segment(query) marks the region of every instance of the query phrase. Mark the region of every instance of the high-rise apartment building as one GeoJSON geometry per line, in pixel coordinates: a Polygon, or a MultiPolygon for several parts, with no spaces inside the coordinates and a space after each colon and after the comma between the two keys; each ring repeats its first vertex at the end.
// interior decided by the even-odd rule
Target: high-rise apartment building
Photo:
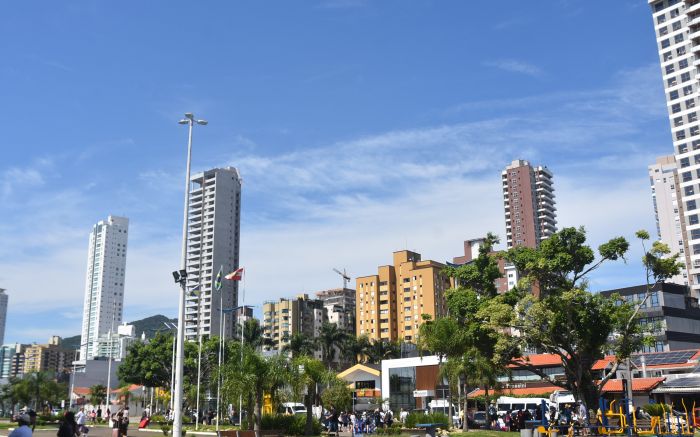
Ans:
{"type": "Polygon", "coordinates": [[[323,302],[318,299],[310,299],[307,294],[300,294],[294,299],[288,299],[282,298],[276,301],[268,301],[263,304],[263,335],[272,341],[273,346],[265,346],[263,350],[282,350],[294,334],[303,334],[310,338],[317,337],[322,324],[325,320],[323,302]]]}
{"type": "Polygon", "coordinates": [[[125,272],[129,221],[125,217],[109,216],[107,220],[100,221],[94,226],[89,239],[88,257],[82,327],[81,337],[80,360],[92,359],[97,356],[99,338],[121,323],[123,312],[125,272]]]}
{"type": "Polygon", "coordinates": [[[8,296],[5,292],[5,289],[0,288],[0,344],[4,344],[4,337],[5,333],[7,312],[8,304],[8,296]]]}
{"type": "Polygon", "coordinates": [[[544,166],[532,166],[528,161],[520,160],[515,160],[502,171],[502,184],[505,214],[507,247],[511,248],[516,246],[537,247],[540,242],[556,232],[556,211],[554,191],[552,180],[553,174],[544,166]]]}
{"type": "MultiPolygon", "coordinates": [[[[223,308],[237,307],[238,297],[238,281],[222,280],[221,297],[215,289],[216,274],[222,269],[225,276],[239,267],[241,180],[238,170],[232,167],[211,169],[191,176],[187,246],[187,287],[189,291],[186,298],[185,317],[186,340],[195,340],[200,336],[218,336],[221,327],[220,312],[221,299],[223,296],[223,308]]],[[[230,338],[234,331],[231,315],[224,314],[226,330],[225,337],[230,338]]]]}
{"type": "Polygon", "coordinates": [[[674,155],[657,158],[656,163],[648,166],[652,195],[652,199],[655,215],[658,238],[670,248],[672,254],[679,254],[679,260],[684,266],[679,274],[671,278],[667,282],[685,285],[689,285],[687,267],[690,260],[685,233],[685,228],[683,204],[680,200],[681,198],[677,167],[674,155]]]}
{"type": "Polygon", "coordinates": [[[446,313],[444,292],[451,287],[449,278],[441,274],[445,264],[429,260],[422,261],[420,254],[406,250],[394,252],[392,265],[379,266],[377,274],[356,278],[356,301],[356,331],[358,336],[367,335],[370,340],[416,342],[419,328],[423,321],[422,314],[428,314],[434,319],[446,313]]]}
{"type": "Polygon", "coordinates": [[[50,372],[54,373],[63,372],[70,368],[73,357],[74,351],[65,349],[61,347],[61,338],[54,335],[47,344],[34,344],[27,347],[24,351],[24,363],[23,374],[34,372],[50,372]]]}
{"type": "Polygon", "coordinates": [[[681,220],[688,248],[688,278],[692,296],[696,298],[700,295],[700,214],[697,207],[700,202],[700,123],[697,110],[698,96],[697,64],[700,59],[700,0],[648,0],[652,14],[670,123],[679,180],[681,220]]]}
{"type": "Polygon", "coordinates": [[[356,329],[355,319],[356,313],[356,291],[348,288],[339,288],[335,289],[324,290],[316,293],[316,297],[323,302],[325,317],[328,323],[336,324],[339,328],[350,335],[355,335],[356,329]]]}

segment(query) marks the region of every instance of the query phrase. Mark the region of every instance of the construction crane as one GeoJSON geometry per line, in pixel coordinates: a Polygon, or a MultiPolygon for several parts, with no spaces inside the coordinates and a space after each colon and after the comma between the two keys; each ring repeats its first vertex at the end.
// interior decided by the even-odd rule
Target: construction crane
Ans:
{"type": "Polygon", "coordinates": [[[347,288],[348,280],[349,282],[351,278],[348,276],[344,268],[342,272],[341,271],[335,268],[333,268],[333,271],[340,275],[343,279],[343,289],[345,289],[347,288]]]}

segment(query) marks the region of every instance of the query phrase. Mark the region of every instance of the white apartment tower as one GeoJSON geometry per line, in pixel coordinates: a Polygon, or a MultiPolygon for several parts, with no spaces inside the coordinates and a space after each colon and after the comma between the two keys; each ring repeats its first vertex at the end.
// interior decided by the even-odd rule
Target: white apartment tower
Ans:
{"type": "Polygon", "coordinates": [[[697,298],[700,294],[700,213],[698,209],[700,198],[700,124],[696,107],[698,100],[698,75],[697,68],[700,64],[700,0],[648,0],[652,13],[670,122],[679,182],[681,221],[685,229],[684,236],[688,249],[688,277],[691,290],[691,296],[697,298]]]}
{"type": "MultiPolygon", "coordinates": [[[[223,308],[237,307],[238,302],[238,281],[222,280],[221,297],[214,287],[218,271],[223,267],[223,276],[239,268],[241,185],[241,180],[238,170],[232,167],[218,168],[195,174],[191,177],[187,247],[187,292],[185,314],[185,334],[187,340],[195,340],[199,336],[218,336],[220,328],[220,298],[223,297],[223,308]]],[[[232,337],[234,331],[231,316],[225,314],[226,337],[232,337]]]]}
{"type": "Polygon", "coordinates": [[[684,266],[680,273],[667,281],[683,285],[688,285],[687,263],[689,259],[685,236],[685,222],[681,219],[684,215],[683,204],[678,201],[681,197],[677,169],[674,155],[657,158],[656,163],[648,167],[655,215],[658,238],[670,248],[672,254],[680,254],[679,260],[684,266]]]}
{"type": "Polygon", "coordinates": [[[88,257],[80,353],[80,361],[90,360],[98,356],[99,340],[102,335],[108,334],[112,327],[117,327],[122,322],[126,258],[129,222],[127,218],[114,216],[109,216],[107,220],[100,221],[94,226],[89,239],[88,257]]]}
{"type": "Polygon", "coordinates": [[[0,344],[4,344],[4,338],[6,326],[6,322],[8,303],[8,296],[5,292],[5,289],[0,288],[0,344]]]}
{"type": "Polygon", "coordinates": [[[515,160],[502,171],[502,184],[505,214],[507,247],[523,246],[533,248],[539,246],[540,242],[556,232],[556,210],[554,198],[554,190],[552,181],[553,175],[546,166],[533,166],[526,160],[515,160]]]}

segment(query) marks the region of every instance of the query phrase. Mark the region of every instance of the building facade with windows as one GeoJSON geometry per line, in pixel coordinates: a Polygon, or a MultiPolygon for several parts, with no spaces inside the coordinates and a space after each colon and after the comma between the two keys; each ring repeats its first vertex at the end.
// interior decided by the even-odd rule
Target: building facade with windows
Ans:
{"type": "Polygon", "coordinates": [[[502,186],[504,202],[507,247],[511,248],[516,246],[537,247],[540,242],[556,232],[556,211],[552,172],[546,166],[533,166],[526,160],[515,160],[502,171],[502,186]]]}
{"type": "Polygon", "coordinates": [[[33,344],[26,347],[24,353],[23,374],[38,372],[63,373],[69,370],[76,351],[65,349],[61,347],[61,337],[53,336],[47,344],[33,344]]]}
{"type": "MultiPolygon", "coordinates": [[[[186,339],[192,341],[201,336],[219,335],[221,327],[220,306],[222,302],[224,309],[238,306],[238,281],[222,280],[221,297],[215,289],[216,276],[221,268],[224,275],[232,272],[239,267],[241,190],[241,180],[238,170],[232,167],[216,168],[195,174],[191,177],[187,245],[187,290],[185,316],[185,331],[186,339]]],[[[233,316],[224,312],[226,331],[223,336],[231,339],[234,331],[233,316]]]]}
{"type": "MultiPolygon", "coordinates": [[[[697,299],[691,296],[687,286],[671,283],[662,283],[655,286],[649,298],[641,309],[639,322],[646,327],[646,331],[655,337],[654,345],[646,346],[639,352],[655,352],[674,351],[700,348],[700,310],[697,299]]],[[[600,293],[606,296],[617,294],[624,300],[630,303],[638,303],[644,300],[647,285],[640,285],[631,287],[603,291],[600,293]]]]}
{"type": "Polygon", "coordinates": [[[356,311],[356,291],[348,288],[339,288],[335,289],[324,290],[316,293],[316,297],[323,302],[325,317],[327,322],[335,324],[343,331],[351,335],[355,335],[356,325],[355,321],[356,311]]]}
{"type": "Polygon", "coordinates": [[[80,360],[93,359],[98,353],[99,338],[121,323],[123,311],[125,272],[129,221],[126,217],[109,216],[108,218],[95,224],[89,238],[88,256],[80,350],[80,360]]]}
{"type": "Polygon", "coordinates": [[[700,201],[700,124],[697,108],[698,96],[697,64],[700,59],[700,0],[649,0],[653,21],[661,67],[662,78],[665,90],[666,102],[671,127],[675,158],[678,168],[680,199],[682,214],[681,219],[688,248],[688,280],[692,295],[697,298],[700,294],[700,213],[697,206],[700,201]]]}
{"type": "Polygon", "coordinates": [[[115,332],[110,332],[100,337],[97,356],[102,357],[110,357],[113,359],[120,360],[126,357],[129,347],[139,339],[136,337],[135,326],[133,325],[128,325],[126,323],[118,326],[115,332]]]}
{"type": "MultiPolygon", "coordinates": [[[[263,346],[265,351],[277,350],[282,351],[290,342],[291,337],[296,334],[302,334],[310,338],[314,338],[318,336],[321,326],[325,320],[323,301],[316,299],[310,299],[307,294],[300,294],[294,299],[288,299],[282,298],[276,301],[268,301],[263,304],[263,335],[271,340],[272,345],[263,346]]],[[[320,352],[316,356],[320,358],[320,352]]]]}
{"type": "Polygon", "coordinates": [[[5,293],[5,289],[0,288],[0,344],[4,344],[4,339],[6,324],[7,312],[9,296],[5,293]]]}
{"type": "MultiPolygon", "coordinates": [[[[671,255],[679,254],[679,261],[684,265],[680,273],[667,281],[684,285],[689,285],[688,274],[689,253],[686,238],[683,203],[680,201],[681,197],[676,161],[674,155],[657,158],[656,163],[648,166],[653,204],[656,222],[657,233],[659,240],[666,244],[671,251],[671,255]]],[[[700,232],[700,228],[696,232],[700,232]]]]}
{"type": "MultiPolygon", "coordinates": [[[[513,264],[500,257],[497,261],[502,277],[495,280],[496,289],[498,293],[504,293],[517,285],[519,278],[518,272],[513,264]]],[[[462,265],[470,263],[479,256],[479,251],[484,242],[484,238],[479,238],[464,241],[464,254],[453,258],[452,265],[462,265]]],[[[494,256],[499,252],[493,252],[494,256]]]]}
{"type": "Polygon", "coordinates": [[[378,274],[356,278],[356,331],[358,336],[365,335],[371,340],[380,341],[401,341],[415,343],[420,326],[423,322],[422,315],[427,314],[434,319],[446,314],[445,291],[451,287],[450,279],[441,274],[445,264],[430,260],[422,260],[419,253],[406,250],[393,252],[393,265],[378,266],[378,274]]]}

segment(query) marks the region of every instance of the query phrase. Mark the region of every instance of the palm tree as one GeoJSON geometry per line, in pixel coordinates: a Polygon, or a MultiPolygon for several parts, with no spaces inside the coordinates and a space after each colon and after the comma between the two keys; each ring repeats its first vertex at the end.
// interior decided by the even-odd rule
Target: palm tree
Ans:
{"type": "Polygon", "coordinates": [[[399,358],[400,356],[400,346],[398,342],[392,342],[388,341],[376,340],[371,345],[367,353],[369,363],[378,364],[383,360],[399,358]]]}
{"type": "Polygon", "coordinates": [[[289,353],[293,359],[302,356],[311,356],[315,349],[314,341],[306,335],[302,333],[296,333],[289,337],[286,333],[284,339],[287,343],[282,347],[282,352],[289,353]]]}
{"type": "Polygon", "coordinates": [[[90,387],[89,398],[91,405],[101,405],[105,402],[106,398],[106,386],[99,384],[97,384],[90,387]]]}
{"type": "Polygon", "coordinates": [[[367,335],[363,335],[358,337],[352,336],[348,336],[345,340],[343,348],[347,359],[356,364],[366,363],[369,359],[368,354],[371,344],[367,335]]]}
{"type": "Polygon", "coordinates": [[[237,325],[237,337],[240,339],[243,333],[243,343],[250,345],[257,350],[258,350],[264,346],[270,346],[274,344],[271,339],[264,336],[264,331],[258,319],[252,318],[245,321],[243,325],[237,325]]]}
{"type": "Polygon", "coordinates": [[[330,369],[336,353],[336,350],[340,348],[348,334],[340,329],[337,324],[324,322],[320,327],[318,336],[316,340],[319,344],[321,346],[323,361],[328,364],[328,369],[330,369]]]}
{"type": "Polygon", "coordinates": [[[298,394],[304,391],[304,402],[307,411],[306,416],[305,435],[309,436],[313,434],[312,404],[317,395],[317,388],[320,383],[329,382],[335,375],[329,370],[325,369],[322,362],[309,356],[301,356],[293,360],[293,372],[295,372],[295,376],[292,381],[293,390],[298,394]]]}

